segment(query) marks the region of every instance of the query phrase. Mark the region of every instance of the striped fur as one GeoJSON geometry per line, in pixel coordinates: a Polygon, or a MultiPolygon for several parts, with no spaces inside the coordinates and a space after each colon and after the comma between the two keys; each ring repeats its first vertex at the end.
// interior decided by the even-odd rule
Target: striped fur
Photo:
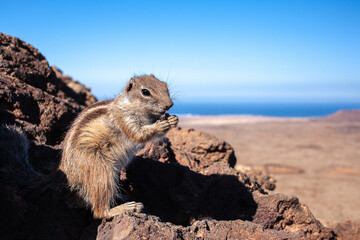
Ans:
{"type": "Polygon", "coordinates": [[[145,142],[157,137],[163,136],[169,128],[177,124],[177,117],[173,117],[172,121],[164,120],[159,120],[161,115],[173,105],[166,83],[162,82],[151,75],[132,78],[121,94],[113,100],[99,102],[85,109],[75,120],[65,138],[63,146],[62,159],[59,168],[67,177],[69,188],[78,194],[92,209],[95,218],[109,217],[110,206],[114,204],[115,199],[118,194],[118,187],[119,173],[132,159],[135,151],[145,142]],[[145,96],[141,91],[146,88],[150,92],[151,96],[145,96]]]}

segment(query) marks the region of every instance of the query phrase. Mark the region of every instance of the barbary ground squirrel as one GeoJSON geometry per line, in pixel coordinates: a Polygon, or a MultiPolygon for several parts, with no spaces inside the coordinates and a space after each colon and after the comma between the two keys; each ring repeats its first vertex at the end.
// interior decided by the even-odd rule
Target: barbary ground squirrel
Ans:
{"type": "MultiPolygon", "coordinates": [[[[58,170],[66,176],[68,188],[78,196],[86,205],[92,209],[94,218],[110,218],[119,214],[124,210],[141,211],[143,204],[135,202],[126,202],[118,206],[111,208],[119,194],[118,187],[120,170],[128,165],[137,149],[149,140],[162,137],[172,127],[176,126],[178,122],[178,116],[165,114],[173,105],[169,92],[167,84],[159,80],[152,75],[145,75],[131,78],[121,93],[112,100],[98,102],[84,109],[75,120],[67,133],[63,142],[62,156],[58,170]]],[[[0,166],[0,171],[18,177],[32,174],[35,179],[43,175],[34,171],[28,161],[27,153],[28,141],[18,128],[11,129],[7,126],[0,129],[0,143],[7,142],[7,147],[11,143],[10,139],[17,133],[16,141],[22,155],[9,153],[5,148],[0,147],[0,151],[8,155],[8,160],[0,166]],[[5,169],[4,164],[12,165],[12,169],[5,169]],[[16,172],[21,170],[22,174],[16,172]]],[[[49,177],[43,176],[42,182],[46,182],[49,177]]]]}

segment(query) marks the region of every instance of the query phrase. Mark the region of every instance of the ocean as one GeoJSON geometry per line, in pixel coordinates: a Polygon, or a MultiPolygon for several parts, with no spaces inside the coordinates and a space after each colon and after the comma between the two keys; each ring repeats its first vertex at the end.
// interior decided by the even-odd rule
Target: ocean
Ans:
{"type": "Polygon", "coordinates": [[[191,103],[175,102],[173,107],[169,112],[170,114],[185,115],[248,115],[263,116],[286,117],[319,117],[328,115],[340,110],[345,110],[360,109],[360,103],[191,103]]]}

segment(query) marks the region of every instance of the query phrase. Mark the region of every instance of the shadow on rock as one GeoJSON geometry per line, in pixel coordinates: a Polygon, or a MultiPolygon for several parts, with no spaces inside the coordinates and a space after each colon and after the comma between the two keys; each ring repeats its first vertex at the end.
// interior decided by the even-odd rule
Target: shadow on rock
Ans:
{"type": "Polygon", "coordinates": [[[252,194],[235,176],[227,175],[214,175],[206,176],[192,171],[188,168],[177,164],[160,162],[138,157],[133,162],[127,169],[127,177],[124,186],[128,186],[128,191],[131,199],[143,203],[145,207],[145,212],[159,217],[164,221],[169,221],[175,224],[186,226],[190,225],[196,220],[200,219],[233,220],[238,219],[251,221],[256,212],[257,206],[252,196],[252,194]]]}
{"type": "Polygon", "coordinates": [[[22,189],[13,184],[4,183],[0,181],[0,209],[1,213],[0,222],[0,231],[1,239],[57,239],[61,240],[72,239],[80,239],[82,229],[91,221],[91,216],[90,211],[81,208],[73,209],[69,208],[66,203],[62,194],[49,190],[45,193],[35,196],[24,196],[22,189]]]}
{"type": "Polygon", "coordinates": [[[38,172],[45,173],[42,175],[27,175],[28,171],[20,167],[14,162],[11,154],[5,149],[0,149],[1,154],[0,191],[0,233],[1,239],[59,239],[64,240],[69,239],[80,239],[82,229],[92,220],[90,211],[83,208],[69,208],[67,201],[70,194],[64,186],[66,186],[67,179],[64,173],[56,170],[59,162],[60,150],[44,145],[38,146],[32,143],[29,150],[30,161],[34,167],[38,172]]]}

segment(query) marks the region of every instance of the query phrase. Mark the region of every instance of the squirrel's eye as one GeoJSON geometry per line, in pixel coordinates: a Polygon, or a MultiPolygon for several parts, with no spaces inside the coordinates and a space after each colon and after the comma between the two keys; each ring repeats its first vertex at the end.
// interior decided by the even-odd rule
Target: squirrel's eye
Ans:
{"type": "Polygon", "coordinates": [[[145,96],[150,96],[151,95],[149,90],[145,89],[142,89],[142,94],[145,96]]]}

